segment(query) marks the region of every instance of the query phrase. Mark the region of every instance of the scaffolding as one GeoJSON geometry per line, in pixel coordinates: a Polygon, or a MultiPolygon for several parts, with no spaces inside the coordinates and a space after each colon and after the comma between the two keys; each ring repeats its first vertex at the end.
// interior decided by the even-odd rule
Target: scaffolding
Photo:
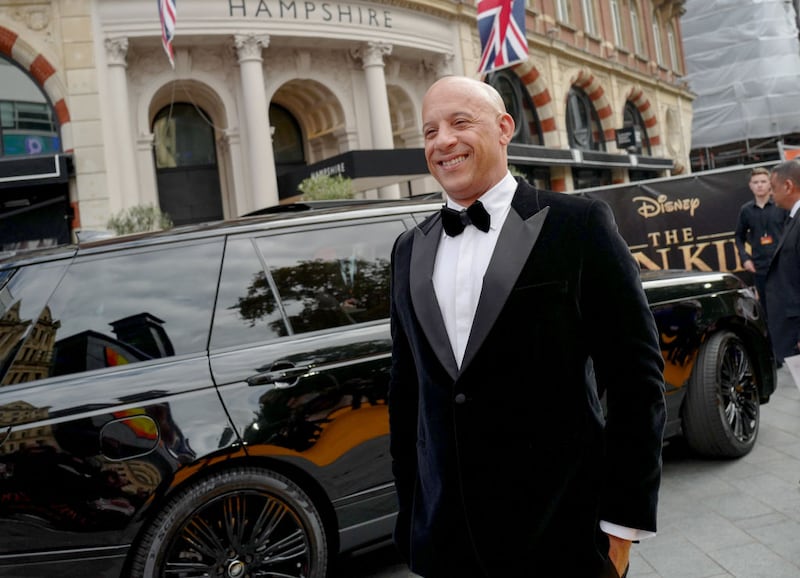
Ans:
{"type": "Polygon", "coordinates": [[[777,142],[784,136],[800,134],[800,43],[798,39],[798,0],[687,0],[681,22],[687,73],[685,79],[697,97],[693,105],[692,149],[706,149],[734,143],[777,142]]]}

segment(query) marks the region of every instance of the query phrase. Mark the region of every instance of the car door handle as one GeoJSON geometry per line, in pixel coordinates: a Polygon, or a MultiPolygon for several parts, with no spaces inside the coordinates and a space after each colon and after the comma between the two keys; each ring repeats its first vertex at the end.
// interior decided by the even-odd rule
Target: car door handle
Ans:
{"type": "Polygon", "coordinates": [[[309,365],[302,365],[300,366],[292,366],[272,368],[268,371],[260,372],[246,379],[248,385],[253,386],[272,384],[278,389],[286,389],[292,387],[298,383],[299,379],[310,372],[313,366],[309,365]]]}

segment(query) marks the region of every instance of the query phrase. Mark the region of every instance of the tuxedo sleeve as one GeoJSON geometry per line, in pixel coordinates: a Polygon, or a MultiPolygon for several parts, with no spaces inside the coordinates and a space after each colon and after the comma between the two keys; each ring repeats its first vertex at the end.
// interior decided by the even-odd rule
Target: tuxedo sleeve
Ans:
{"type": "Polygon", "coordinates": [[[392,343],[392,358],[388,396],[390,435],[390,450],[398,504],[398,514],[394,532],[394,541],[401,555],[407,562],[410,558],[411,513],[417,474],[416,439],[417,427],[418,389],[415,365],[404,322],[412,316],[408,289],[411,240],[405,235],[398,239],[392,252],[390,292],[391,296],[390,314],[392,343]]]}
{"type": "Polygon", "coordinates": [[[657,500],[661,474],[661,451],[666,414],[663,374],[664,363],[660,350],[657,328],[641,284],[638,266],[618,231],[609,206],[601,201],[594,201],[587,210],[584,228],[580,289],[580,306],[587,333],[599,391],[604,391],[606,396],[605,454],[600,519],[622,526],[655,532],[657,500]]]}

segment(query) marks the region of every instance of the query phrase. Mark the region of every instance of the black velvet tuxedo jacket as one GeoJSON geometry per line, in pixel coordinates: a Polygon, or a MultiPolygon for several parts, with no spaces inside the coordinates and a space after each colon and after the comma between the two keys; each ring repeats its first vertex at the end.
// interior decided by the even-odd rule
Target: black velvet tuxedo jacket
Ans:
{"type": "Polygon", "coordinates": [[[776,357],[782,362],[784,358],[798,353],[797,344],[800,337],[800,227],[799,218],[797,214],[786,225],[781,239],[771,261],[767,274],[766,285],[769,331],[776,357]]]}
{"type": "Polygon", "coordinates": [[[604,202],[534,189],[521,179],[483,282],[483,287],[461,369],[457,367],[433,288],[432,273],[442,227],[438,212],[398,238],[393,251],[391,303],[393,354],[389,398],[391,448],[399,508],[394,540],[413,571],[427,578],[485,576],[508,578],[527,576],[585,578],[599,575],[609,545],[598,527],[600,519],[628,527],[655,531],[665,409],[662,358],[655,324],[641,286],[637,267],[604,202]],[[607,420],[598,398],[604,390],[607,396],[607,420]]]}

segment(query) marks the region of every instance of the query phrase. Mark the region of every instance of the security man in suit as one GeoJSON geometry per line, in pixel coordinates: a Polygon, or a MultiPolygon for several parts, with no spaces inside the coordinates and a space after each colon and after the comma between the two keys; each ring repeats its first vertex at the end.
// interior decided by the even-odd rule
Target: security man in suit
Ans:
{"type": "Polygon", "coordinates": [[[766,279],[767,307],[769,331],[778,364],[782,365],[784,358],[800,353],[800,227],[797,223],[797,213],[800,208],[800,160],[790,160],[780,163],[771,169],[770,178],[775,204],[789,212],[789,218],[769,266],[766,279]]]}
{"type": "Polygon", "coordinates": [[[393,355],[389,395],[390,443],[399,507],[394,540],[412,571],[426,578],[586,578],[625,575],[631,542],[654,535],[665,415],[663,367],[656,327],[639,279],[639,271],[605,203],[537,189],[510,176],[506,148],[514,133],[514,123],[497,91],[476,79],[451,76],[436,81],[424,96],[422,111],[427,167],[446,192],[446,207],[397,239],[392,256],[391,312],[393,355]],[[605,392],[607,404],[605,415],[600,399],[605,392]]]}

